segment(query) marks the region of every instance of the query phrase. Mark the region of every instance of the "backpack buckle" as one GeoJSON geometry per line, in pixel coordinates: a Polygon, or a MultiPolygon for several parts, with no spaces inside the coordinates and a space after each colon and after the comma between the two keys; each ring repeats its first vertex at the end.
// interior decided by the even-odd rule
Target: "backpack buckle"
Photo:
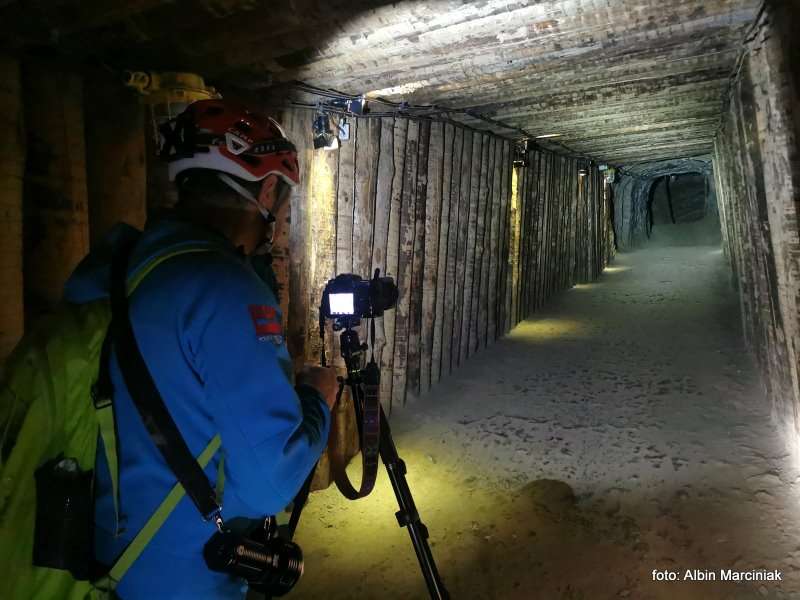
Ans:
{"type": "Polygon", "coordinates": [[[96,383],[91,386],[90,393],[94,407],[98,410],[106,408],[112,404],[112,399],[110,394],[105,394],[100,391],[100,386],[96,383]]]}

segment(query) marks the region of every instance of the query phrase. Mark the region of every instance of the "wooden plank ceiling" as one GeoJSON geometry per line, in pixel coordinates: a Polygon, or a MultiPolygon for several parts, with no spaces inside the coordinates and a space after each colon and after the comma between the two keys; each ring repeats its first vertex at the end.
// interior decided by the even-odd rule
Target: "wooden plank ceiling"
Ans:
{"type": "MultiPolygon", "coordinates": [[[[255,88],[294,80],[355,94],[375,92],[388,99],[471,109],[537,135],[560,134],[540,144],[619,164],[709,154],[720,116],[723,95],[745,36],[762,0],[572,0],[531,2],[522,0],[408,0],[399,2],[355,0],[176,0],[159,2],[155,0],[0,0],[0,32],[7,48],[100,62],[115,68],[185,69],[199,72],[222,88],[228,83],[255,88]]],[[[459,117],[472,126],[487,128],[480,121],[459,117]]],[[[519,137],[510,130],[498,132],[519,137]]]]}

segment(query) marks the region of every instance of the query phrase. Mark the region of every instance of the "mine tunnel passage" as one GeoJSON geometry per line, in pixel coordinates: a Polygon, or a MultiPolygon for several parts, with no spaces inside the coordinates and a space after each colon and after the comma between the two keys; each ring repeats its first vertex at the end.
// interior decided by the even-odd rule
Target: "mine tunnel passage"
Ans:
{"type": "MultiPolygon", "coordinates": [[[[171,180],[164,158],[185,159],[176,144],[187,122],[176,118],[194,99],[244,105],[277,120],[298,153],[299,179],[273,228],[271,266],[258,274],[276,294],[249,307],[243,338],[283,345],[297,368],[327,355],[340,376],[346,371],[333,335],[319,336],[321,292],[338,273],[391,275],[398,288],[398,303],[376,322],[380,405],[385,408],[439,569],[453,599],[544,600],[735,600],[800,598],[800,294],[800,163],[796,160],[800,135],[800,7],[784,0],[293,0],[279,7],[263,0],[98,1],[18,2],[1,2],[0,101],[6,126],[0,128],[0,370],[39,318],[59,308],[65,283],[84,256],[99,257],[119,221],[144,230],[166,215],[194,223],[171,180]],[[721,571],[779,570],[783,580],[766,583],[683,580],[688,570],[702,579],[721,571]],[[262,316],[282,314],[266,336],[262,316]],[[662,581],[653,574],[675,573],[682,581],[662,581]]],[[[395,499],[382,466],[374,494],[352,503],[338,493],[330,454],[322,454],[297,538],[305,553],[305,574],[289,598],[417,600],[428,597],[406,530],[397,527],[395,499]]],[[[200,562],[205,530],[191,545],[184,534],[148,547],[129,581],[162,588],[145,597],[185,596],[209,574],[203,565],[196,580],[168,561],[175,555],[200,562]]],[[[202,158],[223,149],[253,167],[286,140],[250,140],[245,118],[231,130],[215,132],[186,153],[202,158]]],[[[329,443],[359,467],[357,429],[347,393],[333,410],[339,428],[329,443]]],[[[115,505],[157,481],[135,465],[104,498],[115,505]]],[[[223,202],[242,209],[242,186],[230,179],[223,202]]],[[[201,226],[217,230],[215,198],[198,195],[208,210],[201,226]]],[[[211,428],[217,416],[205,404],[187,411],[211,428]]],[[[122,443],[120,465],[140,460],[139,446],[122,443]]],[[[133,410],[115,429],[135,434],[142,426],[133,410]]],[[[156,337],[150,365],[172,365],[156,337]]],[[[241,371],[268,385],[261,362],[241,371]]],[[[250,359],[233,343],[224,358],[250,359]]],[[[224,470],[236,464],[223,438],[224,470]]],[[[242,426],[255,424],[258,410],[241,417],[242,426]]],[[[226,403],[239,397],[226,389],[217,391],[226,403]]],[[[3,555],[9,573],[22,568],[3,555]]],[[[253,487],[270,480],[258,471],[253,487]]]]}
{"type": "MultiPolygon", "coordinates": [[[[689,246],[664,243],[620,255],[596,283],[577,286],[561,295],[423,397],[416,407],[392,417],[396,440],[409,465],[409,476],[421,513],[429,526],[439,566],[455,598],[788,598],[798,587],[798,576],[793,570],[798,536],[797,499],[783,483],[797,472],[784,456],[754,367],[743,346],[737,297],[730,285],[730,273],[718,245],[689,246]],[[760,589],[758,584],[680,582],[671,587],[652,580],[652,570],[719,569],[781,569],[785,582],[760,589]]],[[[347,503],[332,489],[314,495],[298,536],[312,565],[297,591],[303,597],[369,597],[378,589],[382,598],[422,598],[425,592],[405,533],[396,527],[394,498],[383,474],[375,494],[363,502],[347,503]],[[329,588],[333,571],[341,588],[329,588]]]]}

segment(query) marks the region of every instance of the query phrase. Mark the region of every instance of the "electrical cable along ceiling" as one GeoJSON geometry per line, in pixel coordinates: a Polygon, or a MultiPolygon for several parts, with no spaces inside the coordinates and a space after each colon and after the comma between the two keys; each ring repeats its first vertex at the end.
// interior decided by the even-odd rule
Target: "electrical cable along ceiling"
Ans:
{"type": "MultiPolygon", "coordinates": [[[[542,145],[621,164],[709,154],[720,119],[723,98],[749,28],[759,12],[763,0],[578,0],[535,2],[516,0],[457,1],[453,0],[363,1],[294,0],[280,5],[260,0],[133,0],[122,5],[94,0],[64,0],[36,4],[12,0],[0,8],[0,31],[10,50],[48,49],[81,60],[100,61],[115,68],[174,69],[196,71],[224,89],[225,83],[258,89],[298,80],[317,87],[417,104],[433,104],[472,111],[531,133],[542,145]]],[[[489,122],[461,113],[455,118],[477,129],[495,129],[489,122]]]]}

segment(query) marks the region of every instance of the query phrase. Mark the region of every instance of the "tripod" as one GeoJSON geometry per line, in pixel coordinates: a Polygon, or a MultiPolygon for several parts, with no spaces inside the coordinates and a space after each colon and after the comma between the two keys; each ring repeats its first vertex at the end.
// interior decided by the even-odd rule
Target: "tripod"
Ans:
{"type": "MultiPolygon", "coordinates": [[[[399,508],[395,514],[400,527],[406,527],[419,562],[430,596],[432,600],[448,600],[449,596],[439,575],[428,541],[429,533],[418,512],[406,479],[406,465],[399,456],[392,437],[388,421],[378,399],[380,380],[380,370],[373,356],[363,369],[362,364],[367,345],[361,343],[350,319],[344,318],[340,341],[341,354],[346,363],[347,378],[339,378],[340,386],[336,401],[340,399],[345,387],[349,385],[355,410],[364,463],[361,490],[356,492],[345,473],[343,459],[334,462],[334,473],[337,486],[347,498],[354,499],[366,496],[373,487],[377,470],[377,456],[379,455],[387,471],[399,508]]],[[[375,328],[371,320],[371,338],[374,346],[375,328]]],[[[324,343],[321,362],[325,366],[324,343]]]]}

